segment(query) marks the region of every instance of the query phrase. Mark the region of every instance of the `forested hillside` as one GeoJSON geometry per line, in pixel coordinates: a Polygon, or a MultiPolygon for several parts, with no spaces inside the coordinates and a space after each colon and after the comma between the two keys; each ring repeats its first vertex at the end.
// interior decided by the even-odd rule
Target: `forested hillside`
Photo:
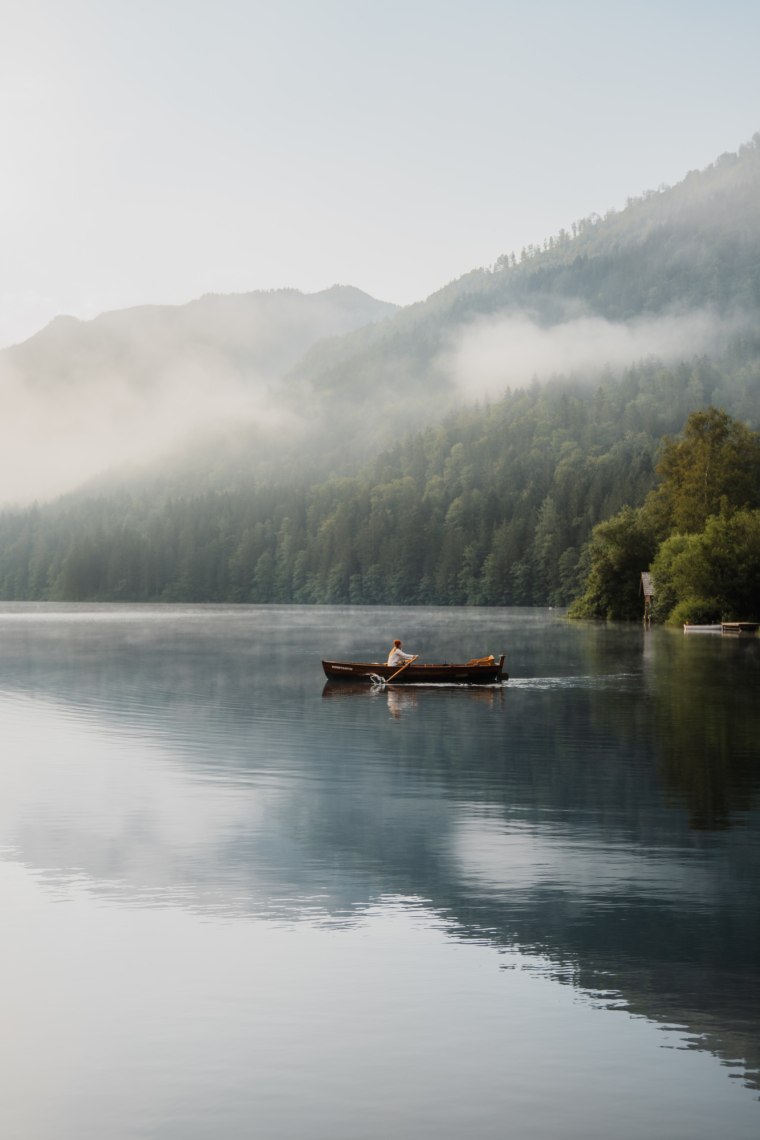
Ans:
{"type": "MultiPolygon", "coordinates": [[[[619,212],[585,218],[538,246],[502,255],[491,269],[475,270],[418,305],[402,310],[390,323],[361,329],[344,340],[338,355],[313,352],[293,373],[323,392],[355,395],[365,390],[382,391],[388,386],[401,393],[409,384],[421,386],[432,368],[437,387],[448,379],[441,353],[459,330],[478,320],[527,313],[543,328],[593,315],[615,323],[706,310],[725,316],[757,312],[760,302],[760,133],[737,154],[726,154],[704,172],[692,172],[677,186],[647,193],[619,212]]],[[[502,361],[505,386],[510,380],[513,363],[507,350],[502,361]]]]}
{"type": "MultiPolygon", "coordinates": [[[[6,599],[125,600],[431,604],[565,604],[579,591],[581,551],[595,525],[628,504],[640,504],[653,487],[660,436],[680,430],[691,407],[727,395],[726,372],[700,360],[669,370],[650,362],[594,387],[559,380],[507,395],[493,405],[454,413],[442,424],[412,436],[378,458],[360,475],[319,483],[275,484],[161,500],[126,492],[101,498],[79,497],[0,517],[0,592],[6,599]]],[[[739,405],[760,423],[760,372],[737,365],[731,385],[739,405]]]]}
{"type": "Polygon", "coordinates": [[[537,248],[506,256],[450,285],[426,301],[350,333],[316,342],[277,382],[279,409],[289,415],[270,431],[266,465],[257,464],[263,425],[240,417],[231,428],[197,437],[169,467],[160,462],[138,477],[117,476],[64,498],[0,516],[0,595],[5,598],[56,599],[477,604],[564,604],[578,594],[587,565],[582,552],[596,525],[627,507],[638,508],[653,488],[662,437],[680,432],[692,412],[712,404],[754,428],[760,419],[760,135],[752,143],[671,189],[645,195],[617,214],[585,220],[537,248]]]}

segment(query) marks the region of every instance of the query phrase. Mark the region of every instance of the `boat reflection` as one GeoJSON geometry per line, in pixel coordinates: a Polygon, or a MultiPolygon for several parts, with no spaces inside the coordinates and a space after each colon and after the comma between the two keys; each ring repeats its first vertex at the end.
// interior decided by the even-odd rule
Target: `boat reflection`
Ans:
{"type": "Polygon", "coordinates": [[[323,699],[328,699],[351,697],[361,697],[378,700],[385,698],[390,715],[397,720],[403,713],[417,710],[421,701],[438,700],[454,697],[480,703],[490,708],[504,705],[504,685],[484,686],[446,685],[422,685],[418,686],[407,684],[402,686],[373,685],[326,681],[322,693],[323,699]]]}

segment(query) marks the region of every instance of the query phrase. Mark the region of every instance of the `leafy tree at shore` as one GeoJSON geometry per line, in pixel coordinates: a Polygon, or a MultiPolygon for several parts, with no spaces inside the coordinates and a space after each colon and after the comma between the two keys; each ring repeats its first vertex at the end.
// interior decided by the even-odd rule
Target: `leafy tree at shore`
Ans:
{"type": "Polygon", "coordinates": [[[760,619],[760,435],[730,417],[725,411],[710,407],[691,414],[680,438],[666,438],[657,471],[661,481],[638,510],[628,508],[595,527],[585,552],[587,574],[583,595],[571,606],[571,616],[627,619],[641,616],[641,597],[637,597],[640,572],[651,567],[656,591],[654,613],[657,619],[674,623],[760,619]]]}
{"type": "Polygon", "coordinates": [[[639,584],[642,568],[649,566],[656,550],[656,542],[653,530],[643,511],[625,507],[621,512],[595,527],[584,555],[585,563],[588,567],[583,598],[572,607],[574,616],[599,616],[627,620],[640,617],[642,607],[639,584]]]}
{"type": "Polygon", "coordinates": [[[659,594],[657,611],[675,624],[686,622],[706,622],[720,620],[760,620],[760,510],[725,511],[708,518],[703,532],[686,535],[676,534],[661,545],[652,567],[659,594]]]}
{"type": "Polygon", "coordinates": [[[738,507],[758,504],[760,497],[760,437],[745,425],[733,419],[724,411],[712,407],[691,414],[681,439],[667,439],[657,470],[662,482],[651,498],[650,509],[661,516],[669,529],[684,533],[692,533],[703,529],[710,517],[719,511],[724,500],[738,507]]]}

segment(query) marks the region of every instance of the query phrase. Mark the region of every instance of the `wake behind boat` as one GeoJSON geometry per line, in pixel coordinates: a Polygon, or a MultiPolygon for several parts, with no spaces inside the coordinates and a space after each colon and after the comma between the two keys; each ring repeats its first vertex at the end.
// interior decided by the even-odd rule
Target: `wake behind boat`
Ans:
{"type": "Polygon", "coordinates": [[[327,660],[321,661],[327,679],[360,683],[427,684],[493,684],[508,680],[508,674],[504,669],[505,654],[498,658],[492,655],[457,664],[448,663],[424,664],[416,660],[403,665],[389,665],[384,662],[354,662],[327,660]]]}

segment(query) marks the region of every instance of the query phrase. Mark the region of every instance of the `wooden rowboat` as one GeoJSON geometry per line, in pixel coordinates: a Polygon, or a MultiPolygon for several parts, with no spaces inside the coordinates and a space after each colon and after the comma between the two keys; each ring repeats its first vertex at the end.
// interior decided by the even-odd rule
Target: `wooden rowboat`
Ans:
{"type": "Polygon", "coordinates": [[[424,664],[414,661],[399,672],[400,667],[376,662],[355,662],[323,660],[322,665],[327,679],[359,683],[375,683],[388,680],[398,673],[391,683],[396,684],[493,684],[508,680],[508,674],[504,669],[505,657],[503,653],[498,659],[492,656],[458,664],[441,663],[437,664],[424,664]]]}

